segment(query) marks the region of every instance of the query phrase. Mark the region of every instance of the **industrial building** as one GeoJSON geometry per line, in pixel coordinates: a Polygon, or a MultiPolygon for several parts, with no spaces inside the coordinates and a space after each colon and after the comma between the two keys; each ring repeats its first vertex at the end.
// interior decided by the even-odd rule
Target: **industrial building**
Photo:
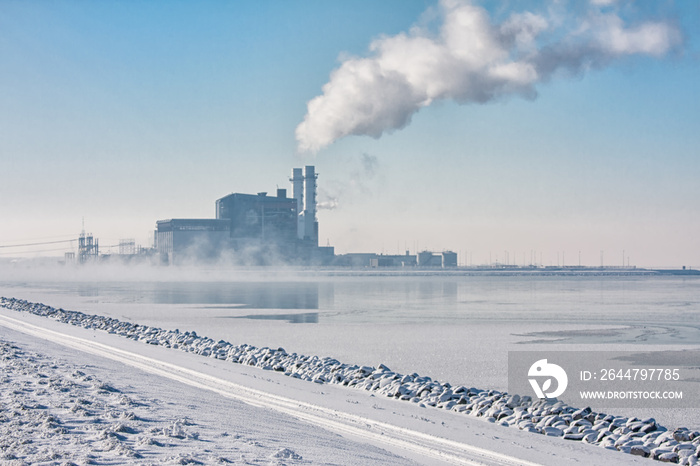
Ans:
{"type": "Polygon", "coordinates": [[[457,254],[450,251],[435,253],[424,251],[412,256],[407,250],[404,255],[366,254],[347,254],[335,257],[333,247],[319,247],[319,224],[317,218],[317,174],[313,165],[302,168],[293,168],[289,179],[293,193],[289,198],[287,189],[277,189],[274,196],[262,191],[255,194],[232,193],[215,201],[216,219],[176,219],[160,220],[156,222],[155,245],[160,262],[164,264],[213,263],[222,260],[230,264],[249,265],[295,264],[302,265],[329,265],[364,268],[404,267],[437,268],[451,268],[457,266],[457,254]]]}
{"type": "Polygon", "coordinates": [[[334,253],[332,247],[318,247],[318,222],[316,216],[316,202],[317,176],[314,165],[303,168],[293,168],[290,180],[292,184],[292,198],[287,198],[287,189],[277,189],[276,196],[268,196],[267,192],[252,194],[233,193],[216,200],[216,219],[174,219],[157,221],[156,246],[163,263],[175,264],[191,262],[209,262],[227,258],[235,262],[250,264],[291,263],[306,264],[310,263],[321,264],[331,262],[334,253]]]}
{"type": "Polygon", "coordinates": [[[457,253],[450,251],[445,251],[441,253],[434,253],[427,251],[418,252],[418,266],[426,268],[437,267],[448,268],[457,267],[457,253]]]}
{"type": "Polygon", "coordinates": [[[255,195],[235,193],[216,200],[216,219],[227,224],[232,248],[239,251],[244,250],[255,250],[264,251],[268,254],[280,255],[286,259],[292,258],[295,252],[297,235],[297,224],[296,201],[286,197],[286,189],[277,189],[277,196],[269,196],[264,191],[255,195]]]}
{"type": "Polygon", "coordinates": [[[417,264],[417,255],[410,255],[408,250],[405,255],[388,255],[372,253],[349,253],[336,256],[335,265],[340,266],[358,268],[404,267],[415,267],[417,264]]]}
{"type": "Polygon", "coordinates": [[[457,253],[450,251],[445,251],[441,253],[435,253],[427,251],[423,251],[415,255],[411,254],[407,250],[404,255],[390,255],[371,253],[351,253],[335,256],[334,265],[347,267],[360,268],[404,268],[409,267],[432,268],[452,268],[457,267],[457,253]]]}
{"type": "Polygon", "coordinates": [[[181,264],[191,262],[211,262],[219,259],[222,251],[229,248],[229,222],[215,219],[169,219],[157,221],[156,238],[156,246],[162,263],[173,264],[181,264]]]}

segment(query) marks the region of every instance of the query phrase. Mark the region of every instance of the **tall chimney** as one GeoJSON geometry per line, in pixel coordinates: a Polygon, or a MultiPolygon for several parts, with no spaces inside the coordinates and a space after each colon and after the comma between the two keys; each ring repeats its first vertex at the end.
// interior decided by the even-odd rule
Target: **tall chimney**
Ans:
{"type": "Polygon", "coordinates": [[[303,239],[305,235],[304,228],[303,212],[304,208],[304,192],[303,194],[304,179],[301,168],[293,168],[290,180],[292,183],[292,190],[293,198],[296,199],[297,215],[297,239],[303,239]]]}
{"type": "Polygon", "coordinates": [[[305,166],[304,187],[304,239],[310,240],[314,246],[318,246],[318,237],[316,217],[316,181],[315,166],[305,166]]]}

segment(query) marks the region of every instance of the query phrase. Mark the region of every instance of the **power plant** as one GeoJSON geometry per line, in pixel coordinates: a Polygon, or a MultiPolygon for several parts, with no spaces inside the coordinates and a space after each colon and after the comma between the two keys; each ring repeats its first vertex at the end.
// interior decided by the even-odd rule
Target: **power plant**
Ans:
{"type": "Polygon", "coordinates": [[[318,228],[316,199],[317,177],[314,165],[303,168],[294,168],[291,175],[292,197],[288,198],[286,189],[277,189],[275,196],[269,196],[267,192],[252,194],[233,193],[216,200],[216,219],[170,219],[157,221],[155,244],[161,263],[172,264],[211,262],[226,259],[235,263],[261,265],[279,263],[324,265],[331,262],[334,256],[333,247],[318,247],[318,228]]]}
{"type": "Polygon", "coordinates": [[[292,194],[289,198],[287,189],[277,188],[274,196],[262,191],[255,194],[233,193],[215,200],[215,218],[173,218],[156,221],[153,248],[142,248],[136,245],[134,239],[120,239],[118,246],[119,255],[101,253],[97,239],[83,230],[77,241],[77,258],[75,252],[65,252],[63,264],[83,264],[114,259],[124,262],[136,262],[147,260],[152,263],[167,265],[214,264],[246,265],[314,265],[359,268],[457,268],[457,253],[449,251],[438,253],[423,251],[417,254],[391,255],[371,253],[350,253],[336,256],[332,246],[319,247],[319,224],[317,216],[317,174],[314,166],[309,165],[302,168],[292,168],[290,179],[292,194]]]}
{"type": "MultiPolygon", "coordinates": [[[[662,273],[676,275],[699,275],[700,271],[686,267],[676,270],[639,269],[629,263],[629,257],[622,250],[623,266],[603,265],[603,250],[599,267],[581,266],[580,250],[578,266],[560,264],[558,252],[556,265],[544,266],[540,251],[540,261],[536,264],[533,250],[528,264],[524,252],[522,265],[511,262],[507,250],[505,264],[496,260],[479,265],[460,265],[457,253],[447,250],[436,252],[420,250],[413,254],[406,250],[405,254],[351,253],[336,255],[333,246],[319,247],[319,223],[317,217],[317,174],[314,166],[292,169],[290,179],[292,196],[288,198],[287,189],[278,188],[273,196],[264,191],[254,194],[232,193],[215,201],[215,218],[174,218],[157,221],[154,236],[154,247],[140,247],[133,238],[120,239],[118,243],[105,246],[94,235],[85,232],[85,224],[78,238],[0,245],[4,249],[52,246],[63,243],[64,257],[59,263],[66,265],[83,265],[116,261],[123,263],[144,263],[166,265],[213,264],[234,266],[277,265],[328,266],[358,269],[458,269],[465,273],[499,271],[505,273],[590,273],[616,274],[639,273],[662,273]]],[[[15,257],[5,261],[14,265],[27,258],[18,253],[15,257]]]]}

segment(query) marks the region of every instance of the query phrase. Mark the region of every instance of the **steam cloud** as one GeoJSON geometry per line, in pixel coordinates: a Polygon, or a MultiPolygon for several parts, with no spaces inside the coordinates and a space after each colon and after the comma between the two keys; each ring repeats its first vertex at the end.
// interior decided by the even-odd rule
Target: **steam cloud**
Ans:
{"type": "Polygon", "coordinates": [[[669,21],[646,21],[627,26],[619,15],[613,0],[592,0],[588,10],[577,18],[569,19],[526,12],[513,14],[499,24],[494,24],[486,11],[466,0],[441,0],[439,6],[441,24],[437,34],[431,34],[427,29],[416,27],[409,32],[377,39],[371,43],[369,56],[365,58],[347,58],[332,74],[321,95],[308,102],[306,116],[296,129],[298,151],[314,153],[340,138],[350,135],[366,135],[378,138],[385,132],[403,128],[409,124],[414,113],[438,100],[452,100],[461,104],[484,103],[510,95],[536,98],[536,84],[548,81],[556,73],[580,74],[592,68],[600,68],[621,57],[636,54],[660,57],[681,44],[682,34],[676,25],[669,21]]]}
{"type": "Polygon", "coordinates": [[[334,197],[329,194],[326,194],[325,199],[317,203],[317,209],[322,210],[335,210],[339,205],[338,197],[334,197]]]}

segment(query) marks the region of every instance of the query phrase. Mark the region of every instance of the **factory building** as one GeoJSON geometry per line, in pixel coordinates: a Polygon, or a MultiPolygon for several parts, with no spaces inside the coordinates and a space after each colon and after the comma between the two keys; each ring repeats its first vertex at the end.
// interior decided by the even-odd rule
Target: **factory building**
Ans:
{"type": "Polygon", "coordinates": [[[349,253],[337,256],[334,265],[357,268],[377,268],[390,267],[394,268],[401,267],[415,267],[417,264],[417,256],[409,254],[407,250],[405,255],[388,255],[372,253],[349,253]]]}
{"type": "Polygon", "coordinates": [[[264,191],[255,195],[235,193],[216,200],[216,219],[228,222],[230,236],[234,249],[240,249],[250,247],[273,247],[281,251],[293,251],[297,235],[297,209],[295,199],[287,198],[285,189],[277,189],[277,196],[269,196],[264,191]]]}
{"type": "Polygon", "coordinates": [[[222,250],[230,248],[229,222],[213,219],[169,219],[157,221],[156,228],[156,247],[162,263],[173,264],[181,264],[199,262],[211,262],[217,260],[222,250]]]}
{"type": "Polygon", "coordinates": [[[359,268],[404,268],[408,267],[431,268],[452,268],[457,267],[457,254],[451,251],[447,251],[440,253],[435,253],[428,251],[419,252],[417,255],[413,255],[406,251],[405,255],[390,255],[371,253],[351,253],[335,256],[334,265],[341,266],[359,268]]]}
{"type": "Polygon", "coordinates": [[[458,266],[458,257],[456,252],[450,251],[443,251],[442,254],[442,268],[452,268],[458,266]]]}
{"type": "Polygon", "coordinates": [[[450,251],[445,251],[441,253],[434,253],[427,251],[418,252],[418,258],[417,262],[419,267],[432,268],[437,267],[448,268],[457,267],[457,253],[450,251]]]}
{"type": "Polygon", "coordinates": [[[270,196],[265,192],[254,194],[233,193],[216,200],[216,219],[178,219],[157,221],[156,243],[162,262],[173,264],[182,263],[188,260],[213,261],[226,255],[237,261],[248,264],[295,263],[328,263],[335,255],[332,247],[318,248],[318,222],[316,216],[316,191],[317,175],[313,166],[307,166],[303,169],[294,167],[290,181],[292,185],[292,198],[287,198],[287,189],[277,189],[276,196],[270,196]]]}

